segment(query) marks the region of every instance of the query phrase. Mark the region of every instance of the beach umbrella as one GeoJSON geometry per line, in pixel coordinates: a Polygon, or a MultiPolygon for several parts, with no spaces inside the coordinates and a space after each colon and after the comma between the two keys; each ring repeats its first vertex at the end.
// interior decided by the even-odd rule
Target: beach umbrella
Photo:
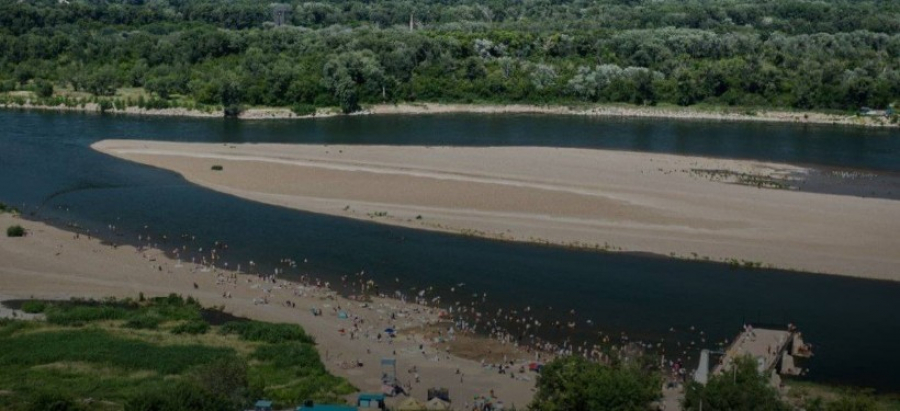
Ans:
{"type": "Polygon", "coordinates": [[[435,397],[430,400],[426,403],[426,410],[450,410],[450,403],[439,398],[435,397]]]}
{"type": "Polygon", "coordinates": [[[420,411],[426,409],[426,405],[420,401],[412,397],[409,397],[398,403],[395,409],[399,411],[420,411]]]}

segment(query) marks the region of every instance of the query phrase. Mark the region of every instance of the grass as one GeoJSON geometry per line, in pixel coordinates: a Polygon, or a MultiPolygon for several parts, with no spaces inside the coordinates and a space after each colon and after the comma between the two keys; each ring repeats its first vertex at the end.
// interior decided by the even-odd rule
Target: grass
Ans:
{"type": "Polygon", "coordinates": [[[294,341],[310,344],[314,344],[313,338],[307,335],[302,328],[294,324],[276,323],[253,322],[229,322],[224,324],[220,329],[220,333],[224,335],[231,334],[237,334],[241,340],[272,343],[278,343],[294,341]]]}
{"type": "Polygon", "coordinates": [[[0,410],[29,411],[37,404],[60,404],[61,409],[98,409],[102,410],[165,409],[173,404],[190,404],[191,409],[224,410],[245,408],[257,398],[272,398],[280,408],[293,407],[308,399],[341,403],[343,396],[356,391],[347,381],[329,374],[320,360],[312,339],[297,325],[264,323],[231,317],[204,309],[192,299],[172,295],[141,302],[125,299],[54,301],[27,300],[18,302],[20,308],[45,314],[47,321],[0,320],[0,386],[4,392],[0,397],[0,410]]]}

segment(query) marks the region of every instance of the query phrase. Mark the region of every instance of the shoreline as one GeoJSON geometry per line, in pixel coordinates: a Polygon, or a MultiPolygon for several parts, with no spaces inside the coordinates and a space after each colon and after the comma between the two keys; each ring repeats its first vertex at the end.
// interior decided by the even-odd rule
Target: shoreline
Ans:
{"type": "Polygon", "coordinates": [[[899,263],[892,231],[900,216],[895,200],[823,194],[792,189],[764,188],[760,185],[790,183],[794,175],[810,172],[802,167],[764,162],[601,150],[518,147],[475,148],[250,144],[233,145],[104,140],[91,147],[109,155],[178,173],[188,181],[219,192],[267,204],[383,224],[481,237],[495,240],[529,242],[601,251],[643,252],[665,257],[717,262],[750,268],[767,268],[898,281],[894,265],[899,263]],[[224,165],[224,171],[211,171],[211,165],[224,165]],[[729,180],[736,177],[750,179],[742,183],[729,180]]]}
{"type": "Polygon", "coordinates": [[[525,349],[495,339],[458,330],[459,339],[443,337],[440,342],[433,338],[433,331],[442,328],[441,308],[384,296],[372,295],[365,299],[344,297],[326,282],[309,275],[306,280],[293,281],[277,278],[273,274],[249,273],[230,270],[212,262],[205,264],[174,259],[150,243],[146,246],[116,245],[93,238],[83,232],[66,230],[10,214],[0,214],[0,224],[22,224],[29,232],[24,238],[0,238],[0,255],[5,263],[0,268],[0,300],[12,299],[135,298],[140,292],[150,297],[175,293],[196,298],[205,307],[220,307],[226,313],[261,321],[296,323],[316,339],[319,354],[330,373],[345,378],[361,391],[380,391],[379,358],[394,357],[398,362],[398,379],[413,386],[412,395],[424,401],[425,389],[432,386],[447,386],[458,401],[493,390],[508,404],[523,406],[530,402],[535,379],[531,373],[516,374],[517,379],[497,372],[466,353],[477,352],[491,364],[500,363],[499,355],[509,355],[516,368],[534,359],[525,349]],[[385,326],[398,329],[398,338],[379,338],[385,326]],[[401,371],[416,366],[422,382],[411,383],[412,376],[401,371]],[[311,307],[319,309],[323,314],[313,315],[311,307]],[[346,312],[350,318],[342,319],[338,312],[346,312]],[[363,362],[363,367],[347,365],[363,362]],[[461,370],[465,382],[455,370],[461,370]],[[454,354],[458,349],[463,355],[454,354]]]}
{"type": "MultiPolygon", "coordinates": [[[[366,106],[359,112],[344,114],[332,108],[320,108],[315,115],[297,115],[288,108],[278,107],[250,107],[236,117],[242,120],[295,120],[364,115],[417,115],[440,114],[478,114],[501,115],[529,114],[534,115],[557,115],[624,118],[637,118],[685,120],[753,122],[854,126],[884,128],[896,128],[900,126],[880,117],[833,114],[810,111],[795,111],[774,109],[738,108],[657,107],[608,104],[548,105],[514,104],[404,103],[392,104],[379,104],[366,106]]],[[[220,109],[209,111],[183,108],[147,109],[132,106],[121,109],[101,110],[100,104],[94,103],[72,106],[52,106],[38,105],[27,102],[22,105],[14,103],[0,104],[0,109],[95,113],[192,118],[224,118],[224,111],[220,109]]]]}

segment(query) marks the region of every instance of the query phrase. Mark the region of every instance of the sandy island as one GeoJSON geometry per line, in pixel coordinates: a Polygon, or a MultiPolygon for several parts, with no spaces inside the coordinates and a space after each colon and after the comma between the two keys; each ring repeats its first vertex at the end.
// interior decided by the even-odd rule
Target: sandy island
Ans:
{"type": "Polygon", "coordinates": [[[809,193],[727,183],[713,179],[709,170],[765,178],[785,179],[807,172],[803,168],[782,164],[602,150],[518,147],[480,148],[248,144],[234,145],[105,140],[92,146],[107,154],[181,173],[187,180],[218,191],[261,202],[315,212],[417,228],[453,232],[500,239],[558,244],[615,251],[634,251],[816,272],[900,281],[900,201],[809,193]],[[211,170],[212,165],[222,165],[222,171],[211,170]]]}
{"type": "MultiPolygon", "coordinates": [[[[320,355],[329,372],[346,378],[361,391],[378,392],[381,387],[380,358],[397,357],[399,381],[412,386],[411,395],[424,401],[429,387],[447,387],[456,406],[459,410],[476,395],[487,395],[491,390],[507,405],[525,406],[532,398],[535,374],[526,370],[533,356],[511,345],[499,341],[457,334],[453,341],[437,343],[430,331],[440,327],[436,309],[390,299],[376,297],[366,303],[341,297],[326,287],[279,280],[275,283],[254,275],[235,275],[230,271],[171,259],[158,249],[106,245],[83,234],[79,236],[41,223],[23,220],[13,215],[0,213],[0,226],[23,225],[29,234],[22,238],[0,238],[0,300],[31,298],[53,299],[123,297],[136,298],[141,292],[150,297],[176,293],[193,296],[209,307],[223,307],[224,311],[240,316],[266,321],[297,323],[316,339],[320,355]],[[504,358],[514,362],[516,372],[501,374],[489,364],[501,362],[504,358]],[[387,326],[399,329],[398,338],[376,338],[387,326]],[[354,339],[349,334],[353,316],[364,320],[354,339]],[[351,319],[338,319],[338,310],[346,312],[351,319]],[[315,306],[324,314],[315,317],[310,310],[315,306]],[[415,365],[416,373],[408,372],[415,365]],[[523,365],[526,372],[517,372],[523,365]]],[[[0,318],[11,315],[11,310],[0,308],[0,318]]]]}

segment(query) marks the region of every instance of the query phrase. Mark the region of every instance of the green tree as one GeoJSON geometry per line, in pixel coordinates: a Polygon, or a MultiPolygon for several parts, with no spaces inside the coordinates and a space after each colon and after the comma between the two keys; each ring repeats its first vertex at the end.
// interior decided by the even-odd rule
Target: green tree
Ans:
{"type": "Polygon", "coordinates": [[[758,372],[756,361],[749,356],[737,358],[732,369],[724,373],[711,377],[705,386],[695,382],[690,383],[686,388],[683,409],[687,411],[697,411],[701,409],[709,411],[725,410],[732,411],[787,411],[791,408],[780,399],[778,391],[769,384],[769,379],[764,375],[758,372]]]}
{"type": "Polygon", "coordinates": [[[660,397],[660,381],[657,375],[630,363],[622,363],[615,365],[607,365],[590,362],[581,357],[571,356],[552,361],[543,368],[537,382],[537,392],[529,408],[544,411],[596,411],[601,410],[642,411],[647,410],[650,403],[660,397]]]}

